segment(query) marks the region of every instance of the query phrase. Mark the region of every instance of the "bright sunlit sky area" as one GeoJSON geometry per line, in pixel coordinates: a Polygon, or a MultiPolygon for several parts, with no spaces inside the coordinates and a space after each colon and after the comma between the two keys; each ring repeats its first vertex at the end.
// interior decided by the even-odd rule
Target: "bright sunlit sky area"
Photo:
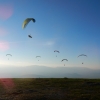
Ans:
{"type": "Polygon", "coordinates": [[[72,67],[76,66],[81,67],[86,67],[96,69],[100,69],[100,0],[0,0],[0,66],[4,65],[11,66],[9,65],[18,66],[24,66],[37,65],[42,66],[57,67],[67,65],[64,67],[72,67]],[[37,21],[35,23],[31,21],[28,24],[24,29],[22,29],[22,25],[24,21],[26,18],[33,18],[37,21]],[[84,54],[88,56],[82,56],[78,57],[80,54],[84,54]],[[69,61],[65,61],[61,62],[62,59],[66,59],[69,61]],[[29,33],[33,37],[31,38],[28,37],[29,33]],[[55,52],[53,51],[57,50],[61,53],[55,52]],[[36,58],[36,56],[41,56],[41,58],[36,58]],[[6,54],[10,54],[13,56],[7,55],[6,57],[6,54]],[[81,63],[83,62],[84,64],[81,63]]]}

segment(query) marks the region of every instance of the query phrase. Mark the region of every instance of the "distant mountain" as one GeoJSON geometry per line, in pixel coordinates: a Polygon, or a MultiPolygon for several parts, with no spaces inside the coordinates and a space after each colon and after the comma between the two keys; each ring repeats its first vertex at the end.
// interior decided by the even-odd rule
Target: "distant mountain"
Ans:
{"type": "Polygon", "coordinates": [[[44,78],[46,76],[32,74],[24,74],[26,75],[22,75],[19,77],[24,78],[44,78]]]}
{"type": "Polygon", "coordinates": [[[37,66],[33,65],[35,66],[18,67],[8,66],[4,66],[0,67],[0,77],[20,78],[40,78],[38,77],[43,78],[52,78],[50,77],[55,78],[62,78],[66,77],[71,78],[100,78],[100,69],[96,70],[90,69],[91,68],[79,67],[57,67],[55,68],[43,66],[37,66]]]}

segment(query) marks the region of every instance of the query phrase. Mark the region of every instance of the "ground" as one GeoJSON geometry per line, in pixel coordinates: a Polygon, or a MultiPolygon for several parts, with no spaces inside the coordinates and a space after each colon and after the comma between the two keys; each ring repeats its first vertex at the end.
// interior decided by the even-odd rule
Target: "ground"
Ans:
{"type": "Polygon", "coordinates": [[[80,79],[62,78],[1,78],[0,81],[0,100],[100,100],[100,79],[80,79]]]}

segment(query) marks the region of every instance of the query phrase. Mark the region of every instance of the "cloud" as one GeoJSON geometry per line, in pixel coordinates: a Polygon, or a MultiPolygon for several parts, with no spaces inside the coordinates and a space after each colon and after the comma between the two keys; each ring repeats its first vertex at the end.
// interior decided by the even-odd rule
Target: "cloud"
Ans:
{"type": "Polygon", "coordinates": [[[12,16],[13,12],[13,9],[11,5],[7,4],[0,4],[0,19],[6,20],[7,19],[12,16]]]}
{"type": "Polygon", "coordinates": [[[52,46],[56,43],[53,41],[46,41],[46,42],[42,44],[45,46],[52,46]]]}
{"type": "Polygon", "coordinates": [[[54,46],[56,43],[56,39],[55,38],[51,38],[53,39],[43,40],[38,42],[39,45],[42,46],[54,46]]]}

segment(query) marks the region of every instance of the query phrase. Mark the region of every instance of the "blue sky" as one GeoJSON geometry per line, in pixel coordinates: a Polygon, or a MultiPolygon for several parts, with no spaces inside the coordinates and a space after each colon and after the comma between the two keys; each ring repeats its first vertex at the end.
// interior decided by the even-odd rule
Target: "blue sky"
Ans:
{"type": "Polygon", "coordinates": [[[42,65],[46,66],[55,67],[64,66],[64,63],[65,63],[66,67],[76,66],[92,68],[95,69],[100,68],[100,14],[100,1],[98,0],[29,0],[23,0],[10,0],[0,0],[0,56],[0,65],[26,66],[29,65],[42,65]],[[36,22],[37,23],[30,22],[25,29],[22,29],[22,27],[23,21],[27,18],[35,18],[36,22]],[[82,57],[78,58],[76,57],[81,54],[85,54],[89,57],[82,57]],[[63,59],[68,59],[68,62],[63,62],[60,61],[63,59]],[[57,50],[61,52],[59,54],[53,52],[57,50]],[[33,38],[32,39],[27,36],[31,34],[33,38]],[[41,56],[40,60],[37,59],[36,56],[41,56]],[[12,54],[12,57],[8,56],[5,55],[8,54],[12,54]],[[84,64],[81,63],[84,62],[84,64]]]}

